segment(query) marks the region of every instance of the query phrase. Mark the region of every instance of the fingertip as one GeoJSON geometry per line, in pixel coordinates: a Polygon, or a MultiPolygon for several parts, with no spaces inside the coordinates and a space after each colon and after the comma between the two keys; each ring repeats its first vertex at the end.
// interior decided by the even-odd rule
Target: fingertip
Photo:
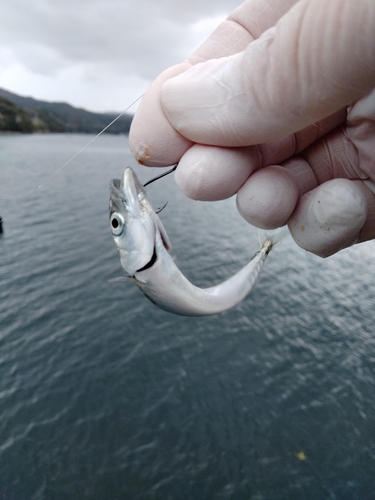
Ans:
{"type": "Polygon", "coordinates": [[[132,154],[140,164],[150,166],[162,166],[171,165],[178,162],[181,157],[193,143],[177,132],[171,125],[167,119],[161,105],[160,98],[160,90],[164,82],[170,78],[186,70],[190,65],[186,63],[182,63],[167,70],[160,74],[145,93],[134,117],[131,126],[129,134],[129,143],[132,154]]]}
{"type": "Polygon", "coordinates": [[[237,196],[237,207],[240,214],[246,221],[255,226],[264,229],[272,229],[283,226],[287,221],[294,210],[298,200],[299,192],[298,184],[291,173],[282,167],[276,165],[267,167],[257,171],[252,175],[249,178],[239,190],[237,196]]]}
{"type": "Polygon", "coordinates": [[[251,150],[244,148],[225,148],[195,144],[187,151],[181,159],[175,174],[175,179],[176,183],[187,197],[197,200],[206,201],[216,201],[226,199],[234,195],[256,167],[256,163],[251,150]]]}
{"type": "Polygon", "coordinates": [[[367,216],[367,202],[366,197],[355,181],[344,179],[335,179],[325,183],[302,196],[299,200],[296,209],[288,222],[290,233],[297,244],[302,248],[324,258],[332,255],[340,250],[356,243],[367,216]]]}

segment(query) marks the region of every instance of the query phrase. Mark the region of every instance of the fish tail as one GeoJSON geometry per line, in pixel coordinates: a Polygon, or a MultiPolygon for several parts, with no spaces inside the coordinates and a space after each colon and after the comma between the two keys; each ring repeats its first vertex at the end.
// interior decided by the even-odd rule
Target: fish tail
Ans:
{"type": "Polygon", "coordinates": [[[283,240],[289,233],[287,225],[282,227],[272,230],[268,230],[258,229],[258,236],[261,250],[265,247],[267,255],[272,248],[283,240]]]}

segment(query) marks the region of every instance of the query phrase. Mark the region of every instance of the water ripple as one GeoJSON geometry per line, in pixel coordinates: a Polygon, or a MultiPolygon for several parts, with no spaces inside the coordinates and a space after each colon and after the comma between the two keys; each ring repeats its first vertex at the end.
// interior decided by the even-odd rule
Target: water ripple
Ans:
{"type": "MultiPolygon", "coordinates": [[[[324,499],[357,500],[371,499],[374,492],[375,441],[374,432],[375,338],[373,334],[374,274],[374,242],[351,248],[325,261],[305,253],[288,240],[272,252],[251,295],[228,313],[206,318],[176,317],[156,308],[130,283],[108,281],[123,274],[108,226],[108,179],[119,176],[125,164],[132,164],[125,137],[101,137],[91,150],[50,184],[21,202],[14,203],[4,222],[5,232],[0,241],[0,403],[0,492],[11,500],[80,498],[153,500],[228,499],[324,499]]],[[[233,200],[215,204],[195,203],[179,194],[171,177],[149,188],[156,206],[170,200],[162,215],[178,264],[193,282],[206,287],[225,278],[241,267],[257,249],[257,234],[236,214],[233,200]]],[[[58,163],[87,139],[80,136],[0,136],[0,146],[7,156],[0,186],[2,190],[27,192],[50,174],[52,159],[58,163]]],[[[153,175],[136,167],[144,180],[153,175]]]]}

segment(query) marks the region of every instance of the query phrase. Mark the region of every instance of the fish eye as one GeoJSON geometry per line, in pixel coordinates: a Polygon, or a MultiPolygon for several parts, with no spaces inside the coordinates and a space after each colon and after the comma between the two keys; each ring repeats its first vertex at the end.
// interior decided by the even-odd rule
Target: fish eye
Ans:
{"type": "Polygon", "coordinates": [[[119,236],[121,235],[123,231],[125,226],[125,222],[123,216],[119,213],[114,212],[111,216],[110,221],[111,228],[114,236],[119,236]]]}

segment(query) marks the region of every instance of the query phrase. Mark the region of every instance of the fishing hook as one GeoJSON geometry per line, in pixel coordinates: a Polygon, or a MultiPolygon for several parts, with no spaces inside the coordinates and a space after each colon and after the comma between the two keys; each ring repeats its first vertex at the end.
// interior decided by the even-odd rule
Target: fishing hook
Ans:
{"type": "Polygon", "coordinates": [[[144,188],[145,187],[150,184],[159,179],[175,171],[178,165],[178,163],[176,163],[171,169],[166,172],[163,173],[151,179],[144,184],[144,188]]]}
{"type": "Polygon", "coordinates": [[[156,210],[155,209],[156,214],[162,213],[160,212],[163,210],[164,210],[168,203],[168,200],[164,205],[156,210]]]}

